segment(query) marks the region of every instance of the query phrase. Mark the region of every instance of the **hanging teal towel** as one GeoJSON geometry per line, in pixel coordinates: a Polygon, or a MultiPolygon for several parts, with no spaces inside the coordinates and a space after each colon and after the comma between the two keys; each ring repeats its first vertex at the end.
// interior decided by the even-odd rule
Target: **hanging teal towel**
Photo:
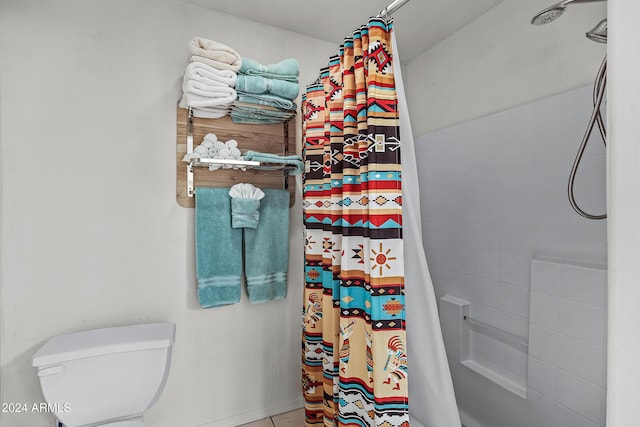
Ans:
{"type": "MultiPolygon", "coordinates": [[[[283,156],[271,153],[265,153],[248,150],[243,156],[244,160],[249,160],[273,163],[294,166],[293,170],[289,171],[289,175],[298,175],[304,173],[304,164],[302,161],[302,157],[297,155],[283,156]]],[[[256,169],[264,169],[266,170],[273,169],[276,167],[270,166],[257,166],[256,169]]]]}
{"type": "Polygon", "coordinates": [[[240,302],[241,292],[242,258],[242,229],[233,229],[231,223],[231,204],[228,188],[205,188],[197,187],[196,192],[196,217],[195,221],[196,237],[196,268],[198,287],[198,298],[201,308],[207,308],[240,302]]]}
{"type": "Polygon", "coordinates": [[[285,298],[287,294],[287,281],[289,246],[289,194],[287,190],[263,189],[265,196],[261,201],[259,223],[256,229],[244,228],[244,239],[245,275],[250,303],[256,304],[285,298]]]}

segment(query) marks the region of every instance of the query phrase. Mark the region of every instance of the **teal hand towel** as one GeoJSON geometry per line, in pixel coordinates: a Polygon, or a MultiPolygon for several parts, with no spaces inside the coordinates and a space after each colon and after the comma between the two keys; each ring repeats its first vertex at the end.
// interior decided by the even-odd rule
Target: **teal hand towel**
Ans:
{"type": "MultiPolygon", "coordinates": [[[[244,160],[250,160],[264,162],[276,163],[294,166],[296,168],[288,172],[291,175],[298,175],[304,172],[304,164],[301,156],[296,155],[288,156],[282,156],[270,153],[263,153],[250,150],[243,155],[244,160]]],[[[259,166],[255,168],[269,169],[273,169],[273,167],[265,166],[259,166]]]]}
{"type": "Polygon", "coordinates": [[[264,65],[253,59],[244,57],[239,71],[238,72],[239,74],[252,75],[257,75],[265,77],[295,82],[297,82],[299,73],[299,65],[297,60],[293,58],[286,59],[278,63],[274,64],[264,65]]]}
{"type": "Polygon", "coordinates": [[[238,75],[235,87],[236,91],[252,94],[270,94],[282,97],[289,100],[293,100],[299,95],[299,86],[297,82],[293,82],[262,77],[263,76],[238,75]]]}
{"type": "Polygon", "coordinates": [[[243,198],[238,198],[232,197],[231,199],[232,213],[231,211],[232,219],[232,228],[257,228],[259,217],[259,212],[260,200],[243,198]]]}
{"type": "Polygon", "coordinates": [[[241,293],[242,258],[242,229],[234,229],[231,225],[231,204],[228,188],[209,188],[197,187],[195,203],[196,255],[196,268],[198,288],[198,300],[201,308],[207,308],[236,303],[240,301],[241,293]]]}
{"type": "Polygon", "coordinates": [[[284,299],[287,294],[287,281],[289,246],[289,194],[287,190],[271,189],[263,189],[265,196],[261,201],[259,222],[256,229],[244,228],[244,237],[245,274],[250,304],[262,303],[273,300],[284,299]]]}

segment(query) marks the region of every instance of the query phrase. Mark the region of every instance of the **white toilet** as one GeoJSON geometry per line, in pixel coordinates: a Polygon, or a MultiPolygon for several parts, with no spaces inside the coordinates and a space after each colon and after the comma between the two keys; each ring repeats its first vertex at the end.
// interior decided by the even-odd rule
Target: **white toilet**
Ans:
{"type": "Polygon", "coordinates": [[[176,326],[172,323],[152,323],[137,325],[90,330],[53,337],[32,356],[32,365],[37,368],[42,391],[46,402],[65,427],[141,427],[145,426],[142,413],[157,401],[162,392],[168,376],[176,326]]]}

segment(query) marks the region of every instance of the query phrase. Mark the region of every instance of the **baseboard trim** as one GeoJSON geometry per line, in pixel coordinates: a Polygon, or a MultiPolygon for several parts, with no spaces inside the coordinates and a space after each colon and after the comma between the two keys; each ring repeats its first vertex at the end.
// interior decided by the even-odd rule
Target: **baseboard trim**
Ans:
{"type": "Polygon", "coordinates": [[[304,402],[302,398],[298,399],[269,407],[261,408],[235,415],[222,419],[213,421],[198,425],[197,427],[234,427],[255,421],[291,411],[304,407],[304,402]]]}

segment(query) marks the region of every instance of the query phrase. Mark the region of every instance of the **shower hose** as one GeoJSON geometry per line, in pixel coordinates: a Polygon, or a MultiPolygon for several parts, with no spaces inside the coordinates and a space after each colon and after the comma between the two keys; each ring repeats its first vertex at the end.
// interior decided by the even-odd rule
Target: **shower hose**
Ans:
{"type": "Polygon", "coordinates": [[[604,98],[606,83],[606,77],[607,59],[605,55],[595,80],[593,91],[593,101],[594,107],[587,128],[576,156],[572,167],[568,183],[568,194],[570,203],[572,207],[577,213],[585,218],[595,220],[607,218],[607,214],[595,215],[587,213],[577,204],[574,194],[574,187],[577,170],[579,166],[586,147],[592,133],[594,126],[597,124],[600,133],[604,144],[606,147],[606,131],[601,113],[601,105],[604,98]]]}

